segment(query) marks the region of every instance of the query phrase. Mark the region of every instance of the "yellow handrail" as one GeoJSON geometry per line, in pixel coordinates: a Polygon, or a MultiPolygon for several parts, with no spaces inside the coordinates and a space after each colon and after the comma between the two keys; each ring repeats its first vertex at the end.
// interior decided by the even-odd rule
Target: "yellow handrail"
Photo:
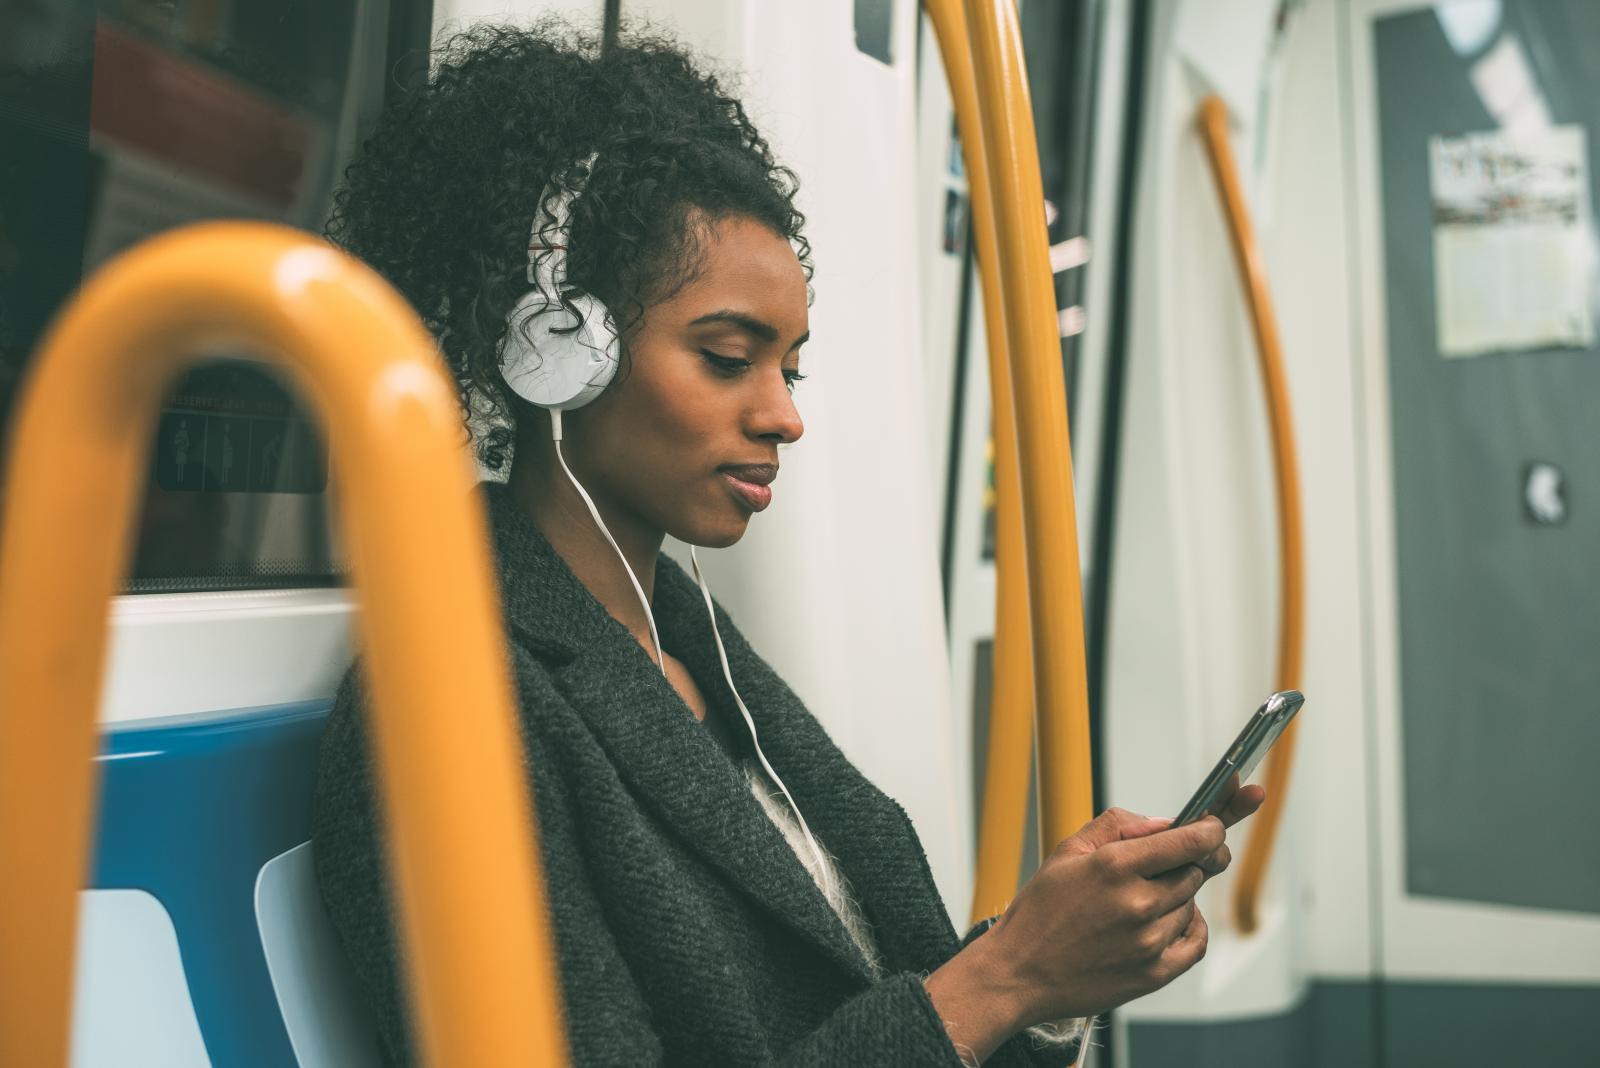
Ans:
{"type": "Polygon", "coordinates": [[[968,37],[959,37],[960,23],[944,7],[951,0],[926,0],[948,69],[960,66],[953,54],[970,46],[978,106],[979,129],[962,128],[963,141],[971,148],[981,144],[995,204],[998,251],[994,265],[999,275],[1017,433],[1033,656],[1040,847],[1042,857],[1093,814],[1081,590],[1065,392],[1036,141],[1013,0],[963,0],[968,37]]]}
{"type": "MultiPolygon", "coordinates": [[[[1304,559],[1301,503],[1294,433],[1281,345],[1270,296],[1265,267],[1242,192],[1229,140],[1226,105],[1214,94],[1203,101],[1197,118],[1228,220],[1231,243],[1245,287],[1270,417],[1278,513],[1280,584],[1280,621],[1277,657],[1277,690],[1299,689],[1301,679],[1304,635],[1304,559]]],[[[1288,791],[1298,723],[1292,720],[1269,756],[1265,777],[1267,796],[1244,847],[1232,901],[1236,926],[1246,935],[1257,928],[1259,894],[1272,854],[1288,791]]]]}
{"type": "Polygon", "coordinates": [[[959,0],[927,0],[926,8],[935,26],[955,110],[969,185],[972,227],[983,297],[985,337],[990,377],[995,461],[997,598],[989,730],[979,827],[977,867],[972,912],[973,924],[1003,910],[1015,892],[1022,859],[1032,738],[1032,652],[1029,642],[1028,596],[1019,468],[1009,358],[998,267],[998,238],[971,56],[963,44],[968,38],[959,0]]]}
{"type": "Polygon", "coordinates": [[[437,1065],[565,1064],[565,1044],[531,813],[482,514],[470,497],[474,473],[459,445],[459,407],[429,336],[406,305],[376,274],[320,241],[281,226],[212,222],[152,239],[96,273],[51,329],[26,387],[11,442],[0,552],[0,975],[0,1065],[66,1064],[76,915],[91,843],[97,708],[105,648],[107,602],[125,568],[153,422],[171,382],[202,346],[246,346],[293,369],[327,431],[345,512],[344,530],[360,601],[375,750],[397,889],[399,917],[424,1062],[437,1065]]]}

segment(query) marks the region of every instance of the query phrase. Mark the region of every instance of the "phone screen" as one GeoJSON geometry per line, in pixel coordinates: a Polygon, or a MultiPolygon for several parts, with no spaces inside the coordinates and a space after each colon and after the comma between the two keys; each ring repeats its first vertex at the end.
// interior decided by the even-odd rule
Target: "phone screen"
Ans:
{"type": "Polygon", "coordinates": [[[1238,788],[1250,775],[1304,703],[1304,696],[1298,691],[1284,691],[1271,695],[1255,713],[1173,822],[1172,826],[1177,827],[1219,812],[1238,788]]]}

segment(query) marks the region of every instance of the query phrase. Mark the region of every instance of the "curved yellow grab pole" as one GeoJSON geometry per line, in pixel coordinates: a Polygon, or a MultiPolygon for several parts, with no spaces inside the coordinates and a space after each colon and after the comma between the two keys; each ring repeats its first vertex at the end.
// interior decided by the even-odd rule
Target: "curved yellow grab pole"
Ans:
{"type": "MultiPolygon", "coordinates": [[[[997,207],[998,265],[1003,294],[1019,450],[1033,649],[1041,857],[1093,816],[1093,803],[1081,589],[1064,380],[1036,139],[1013,0],[964,0],[981,118],[981,139],[997,207]]],[[[941,44],[946,55],[960,42],[941,44]]]]}
{"type": "Polygon", "coordinates": [[[996,222],[972,64],[960,0],[925,0],[924,5],[934,25],[954,106],[969,183],[972,228],[982,290],[995,448],[997,600],[989,731],[979,826],[977,868],[971,922],[977,923],[1004,910],[1015,892],[1022,860],[1032,739],[1033,660],[1029,637],[1027,577],[1015,421],[998,256],[996,222]]]}
{"type": "MultiPolygon", "coordinates": [[[[1296,449],[1281,346],[1271,302],[1265,267],[1253,230],[1230,147],[1226,105],[1214,94],[1201,103],[1198,121],[1227,216],[1232,247],[1245,287],[1267,400],[1271,429],[1278,510],[1280,581],[1280,622],[1277,661],[1277,690],[1300,688],[1304,638],[1304,559],[1301,505],[1296,449]]],[[[1269,755],[1265,777],[1267,799],[1254,824],[1243,851],[1232,901],[1236,925],[1246,934],[1258,925],[1258,897],[1272,854],[1289,786],[1298,722],[1291,722],[1269,755]]]]}
{"type": "Polygon", "coordinates": [[[293,369],[327,431],[345,512],[343,524],[362,608],[360,622],[373,705],[373,730],[407,963],[425,1060],[433,1065],[563,1064],[564,1040],[531,815],[481,510],[469,495],[474,473],[460,446],[460,409],[431,339],[402,299],[372,271],[308,235],[267,224],[211,223],[156,237],[97,272],[54,325],[28,381],[9,452],[0,553],[0,989],[0,1065],[66,1064],[76,914],[89,854],[98,708],[109,599],[125,569],[154,420],[166,392],[199,347],[248,347],[293,369]]]}

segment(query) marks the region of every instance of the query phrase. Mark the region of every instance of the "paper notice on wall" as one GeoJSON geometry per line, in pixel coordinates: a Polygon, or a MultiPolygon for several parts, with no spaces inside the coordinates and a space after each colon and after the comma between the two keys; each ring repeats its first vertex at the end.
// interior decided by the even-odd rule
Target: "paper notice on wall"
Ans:
{"type": "Polygon", "coordinates": [[[1441,355],[1455,357],[1553,347],[1589,347],[1595,341],[1592,296],[1595,253],[1584,128],[1575,124],[1530,130],[1432,138],[1429,145],[1438,339],[1441,355]]]}

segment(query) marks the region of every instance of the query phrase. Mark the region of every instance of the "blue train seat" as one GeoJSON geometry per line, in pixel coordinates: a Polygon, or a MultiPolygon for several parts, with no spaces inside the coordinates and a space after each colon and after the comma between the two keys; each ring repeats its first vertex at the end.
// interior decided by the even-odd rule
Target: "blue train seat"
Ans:
{"type": "Polygon", "coordinates": [[[309,812],[319,736],[329,704],[312,702],[150,722],[103,733],[100,812],[92,878],[82,897],[72,1061],[83,1068],[135,1064],[240,1066],[297,1064],[307,1068],[378,1065],[376,1032],[324,914],[313,878],[309,812]]]}

